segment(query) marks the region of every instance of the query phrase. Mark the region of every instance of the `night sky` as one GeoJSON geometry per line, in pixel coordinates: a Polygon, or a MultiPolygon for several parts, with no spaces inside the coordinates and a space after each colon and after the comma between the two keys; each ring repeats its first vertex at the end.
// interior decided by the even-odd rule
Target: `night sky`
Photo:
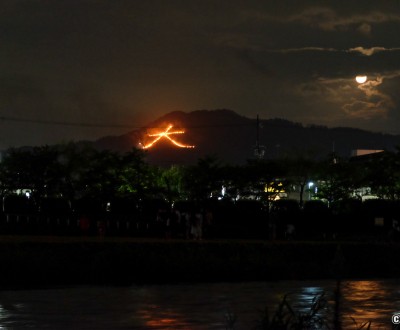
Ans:
{"type": "Polygon", "coordinates": [[[13,146],[51,144],[69,140],[94,139],[107,135],[123,134],[171,111],[191,111],[203,109],[229,109],[253,118],[258,114],[264,119],[277,117],[307,124],[311,123],[332,126],[347,126],[389,133],[400,133],[400,1],[242,1],[228,0],[202,1],[70,0],[1,0],[0,13],[0,149],[13,146]],[[355,80],[356,75],[368,75],[367,83],[358,84],[355,80]]]}

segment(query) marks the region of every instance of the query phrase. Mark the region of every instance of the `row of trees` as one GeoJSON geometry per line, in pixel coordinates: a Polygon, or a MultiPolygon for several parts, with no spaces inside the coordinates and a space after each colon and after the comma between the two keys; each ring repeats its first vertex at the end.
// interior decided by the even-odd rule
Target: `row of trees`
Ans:
{"type": "Polygon", "coordinates": [[[387,152],[378,154],[363,162],[339,160],[331,155],[323,160],[316,160],[305,155],[277,160],[249,160],[246,165],[238,166],[221,164],[216,157],[201,158],[195,166],[173,166],[166,168],[149,165],[145,159],[145,151],[134,149],[127,153],[123,154],[105,150],[96,150],[89,144],[68,143],[60,145],[36,147],[27,149],[10,149],[4,154],[0,167],[0,190],[3,195],[24,189],[30,189],[37,197],[56,196],[71,199],[90,197],[106,200],[118,197],[153,198],[163,198],[171,202],[181,199],[203,200],[212,197],[221,197],[222,187],[226,198],[234,198],[252,195],[266,201],[272,198],[281,191],[289,192],[295,188],[300,191],[300,205],[307,190],[308,181],[320,181],[318,196],[331,202],[354,197],[354,192],[363,187],[370,187],[371,192],[382,198],[396,200],[400,198],[400,152],[387,152]]]}
{"type": "Polygon", "coordinates": [[[214,158],[210,158],[199,160],[198,164],[187,169],[186,176],[186,182],[191,182],[189,192],[192,198],[200,199],[220,192],[222,186],[226,187],[226,196],[232,198],[238,196],[245,197],[251,195],[266,201],[272,200],[282,191],[289,193],[294,190],[299,192],[300,206],[304,204],[304,195],[309,189],[308,185],[311,181],[318,182],[318,193],[312,193],[314,197],[325,200],[329,203],[353,198],[361,199],[363,194],[370,194],[382,199],[400,200],[400,150],[396,152],[385,152],[361,158],[346,159],[340,159],[334,154],[328,156],[324,159],[316,159],[307,155],[300,155],[287,158],[272,160],[249,160],[245,166],[223,166],[214,158]]]}

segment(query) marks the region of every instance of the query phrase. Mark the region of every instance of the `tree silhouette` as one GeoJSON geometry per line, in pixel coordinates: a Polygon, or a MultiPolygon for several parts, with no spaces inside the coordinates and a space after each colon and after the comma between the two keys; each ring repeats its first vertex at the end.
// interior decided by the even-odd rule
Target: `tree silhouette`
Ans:
{"type": "Polygon", "coordinates": [[[304,194],[305,188],[308,182],[316,177],[317,167],[317,162],[310,157],[306,157],[302,155],[295,158],[289,158],[284,160],[283,163],[287,170],[287,178],[290,183],[299,186],[299,201],[300,207],[303,207],[304,201],[304,194]]]}

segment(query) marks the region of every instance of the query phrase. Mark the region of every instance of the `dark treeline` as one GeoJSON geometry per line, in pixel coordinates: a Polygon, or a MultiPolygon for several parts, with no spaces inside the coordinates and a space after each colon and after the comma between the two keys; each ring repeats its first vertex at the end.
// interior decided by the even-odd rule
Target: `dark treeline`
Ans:
{"type": "Polygon", "coordinates": [[[360,157],[356,160],[342,160],[330,154],[325,160],[318,160],[302,155],[272,160],[249,160],[246,165],[234,166],[223,164],[215,157],[200,158],[196,165],[163,167],[154,166],[147,163],[144,151],[138,149],[122,154],[106,150],[97,150],[88,144],[78,144],[71,143],[61,145],[37,147],[26,149],[10,149],[4,153],[0,168],[0,191],[3,196],[22,190],[30,190],[34,198],[51,197],[63,197],[69,199],[88,197],[97,198],[105,201],[116,197],[147,198],[161,198],[171,202],[178,200],[201,200],[220,197],[229,199],[252,198],[265,201],[274,199],[276,194],[283,191],[287,192],[298,191],[301,207],[309,181],[319,182],[319,191],[312,196],[325,200],[329,203],[350,198],[361,198],[363,193],[359,189],[369,187],[368,192],[383,199],[398,200],[400,196],[400,152],[387,152],[375,154],[368,158],[360,157]]]}
{"type": "MultiPolygon", "coordinates": [[[[162,167],[151,165],[146,161],[145,151],[134,149],[124,154],[103,150],[98,150],[87,144],[68,143],[60,145],[35,147],[27,149],[11,149],[4,153],[0,168],[0,191],[3,198],[3,211],[6,223],[11,220],[6,215],[38,212],[57,213],[80,212],[79,217],[94,211],[89,208],[117,212],[116,207],[132,215],[145,208],[155,217],[159,208],[169,209],[174,205],[182,205],[182,210],[193,204],[193,209],[201,207],[203,212],[208,208],[216,212],[217,204],[229,203],[240,204],[257,202],[264,215],[255,215],[255,217],[265,217],[270,226],[280,209],[288,209],[284,200],[276,201],[277,197],[296,195],[298,209],[305,212],[314,204],[314,210],[318,210],[318,217],[326,217],[326,213],[346,215],[356,211],[364,194],[374,195],[393,206],[400,199],[400,152],[385,152],[366,157],[347,160],[338,159],[335,155],[330,155],[324,160],[317,160],[311,156],[301,155],[275,160],[249,160],[246,165],[236,166],[223,164],[214,157],[200,158],[196,165],[162,167]],[[26,202],[23,207],[11,198],[24,198],[26,202]],[[312,189],[309,182],[318,183],[318,190],[312,189]]],[[[232,210],[221,216],[226,222],[229,217],[236,218],[242,216],[238,221],[245,221],[251,213],[250,208],[242,212],[232,210]]],[[[295,213],[293,217],[300,219],[295,213]]]]}

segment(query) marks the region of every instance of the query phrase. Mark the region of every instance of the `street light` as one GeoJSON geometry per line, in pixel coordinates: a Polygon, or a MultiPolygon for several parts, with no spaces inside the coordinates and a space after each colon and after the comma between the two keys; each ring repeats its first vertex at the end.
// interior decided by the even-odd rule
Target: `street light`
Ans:
{"type": "Polygon", "coordinates": [[[314,183],[310,181],[308,184],[309,196],[309,200],[311,200],[311,187],[315,186],[314,185],[314,183]]]}

